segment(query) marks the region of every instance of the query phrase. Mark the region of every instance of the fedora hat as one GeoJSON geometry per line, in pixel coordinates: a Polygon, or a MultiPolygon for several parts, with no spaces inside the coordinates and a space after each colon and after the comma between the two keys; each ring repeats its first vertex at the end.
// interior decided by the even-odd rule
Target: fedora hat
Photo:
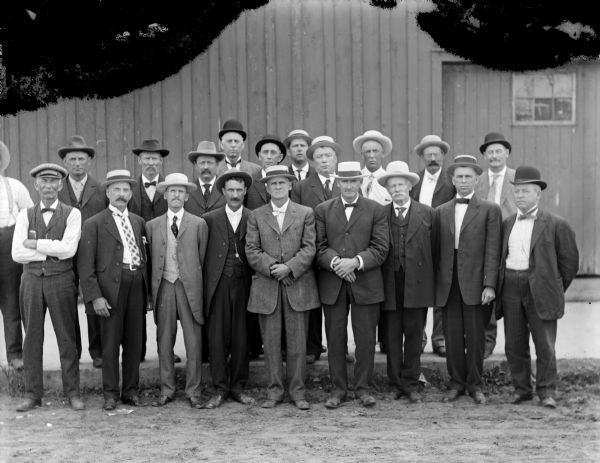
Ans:
{"type": "Polygon", "coordinates": [[[419,182],[420,178],[418,174],[409,171],[409,167],[407,163],[402,161],[392,161],[387,165],[385,174],[381,175],[378,179],[379,184],[386,187],[386,183],[388,179],[395,177],[402,177],[408,179],[411,183],[413,187],[419,182]]]}
{"type": "Polygon", "coordinates": [[[219,162],[223,160],[225,156],[224,153],[217,151],[215,143],[210,141],[201,141],[198,145],[196,150],[188,153],[188,157],[189,161],[193,164],[199,156],[211,156],[215,158],[219,162]]]}
{"type": "Polygon", "coordinates": [[[137,183],[131,176],[130,171],[125,169],[118,169],[107,172],[106,179],[102,184],[103,187],[106,187],[114,183],[124,182],[129,183],[131,187],[136,187],[137,183]]]}
{"type": "Polygon", "coordinates": [[[188,181],[188,177],[182,173],[171,173],[166,176],[164,181],[158,183],[156,187],[157,192],[162,194],[166,191],[168,187],[173,186],[181,186],[185,187],[188,193],[197,189],[197,185],[188,181]]]}
{"type": "Polygon", "coordinates": [[[360,167],[360,163],[356,161],[349,161],[345,162],[340,162],[337,167],[337,174],[333,174],[332,177],[339,179],[353,180],[354,179],[361,179],[367,176],[367,174],[363,174],[360,167]]]}
{"type": "Polygon", "coordinates": [[[304,139],[310,147],[312,142],[312,138],[310,136],[307,131],[300,129],[296,129],[289,132],[288,136],[283,141],[284,145],[289,149],[290,143],[291,145],[292,140],[297,139],[304,139]]]}
{"type": "Polygon", "coordinates": [[[10,163],[10,153],[7,146],[1,141],[0,142],[0,173],[4,172],[10,163]]]}
{"type": "Polygon", "coordinates": [[[136,156],[143,152],[154,152],[158,153],[163,157],[167,156],[170,151],[160,146],[160,143],[158,139],[146,139],[148,140],[143,140],[141,145],[131,150],[136,156]]]}
{"type": "Polygon", "coordinates": [[[37,166],[30,170],[30,175],[35,178],[40,177],[60,179],[64,179],[68,174],[67,170],[61,166],[53,163],[44,163],[37,166]]]}
{"type": "Polygon", "coordinates": [[[365,133],[355,138],[353,142],[353,147],[356,153],[361,153],[363,143],[370,140],[375,141],[381,144],[383,148],[384,155],[386,156],[390,154],[392,149],[392,143],[391,139],[384,135],[380,132],[376,130],[367,130],[365,133]]]}
{"type": "Polygon", "coordinates": [[[453,163],[448,166],[447,171],[448,175],[453,176],[454,170],[458,167],[469,167],[474,169],[477,175],[482,175],[483,169],[478,165],[477,160],[474,156],[463,154],[455,157],[453,163]]]}
{"type": "Polygon", "coordinates": [[[281,141],[279,137],[275,135],[267,134],[262,137],[255,145],[255,152],[257,157],[261,149],[264,144],[271,143],[275,144],[279,147],[282,154],[282,161],[285,157],[287,152],[286,147],[281,141]]]}
{"type": "Polygon", "coordinates": [[[314,138],[311,144],[306,153],[307,157],[312,160],[314,152],[317,148],[322,147],[329,147],[333,149],[338,157],[342,155],[340,145],[336,143],[332,137],[326,135],[322,135],[314,138]]]}
{"type": "Polygon", "coordinates": [[[276,178],[286,178],[291,181],[297,180],[295,176],[289,173],[288,167],[284,165],[276,165],[270,166],[265,170],[265,176],[259,180],[261,183],[267,183],[269,179],[276,178]]]}
{"type": "Polygon", "coordinates": [[[441,139],[438,135],[431,134],[423,137],[420,143],[414,147],[414,152],[418,155],[422,155],[425,148],[432,146],[438,146],[442,151],[444,155],[447,154],[450,148],[449,144],[441,139]]]}
{"type": "Polygon", "coordinates": [[[62,147],[58,149],[58,155],[63,160],[67,153],[72,152],[79,151],[87,153],[92,159],[95,154],[95,150],[91,147],[87,145],[82,135],[74,135],[70,137],[67,145],[62,147]]]}
{"type": "Polygon", "coordinates": [[[514,185],[527,184],[536,184],[542,189],[540,190],[545,190],[547,186],[547,182],[541,179],[541,175],[540,171],[536,168],[532,166],[520,166],[516,168],[514,180],[510,182],[514,185]]]}
{"type": "Polygon", "coordinates": [[[484,143],[480,147],[480,152],[483,154],[489,145],[497,143],[504,145],[510,152],[512,150],[511,145],[505,138],[503,134],[492,132],[485,135],[484,139],[484,143]]]}
{"type": "Polygon", "coordinates": [[[224,134],[228,132],[234,132],[239,133],[242,137],[245,142],[247,134],[244,130],[242,125],[239,121],[235,120],[227,120],[223,125],[222,129],[218,132],[218,138],[221,139],[224,134]]]}
{"type": "Polygon", "coordinates": [[[215,185],[218,191],[221,192],[224,186],[226,181],[233,178],[238,178],[243,180],[245,184],[246,188],[249,188],[253,181],[251,175],[236,168],[233,168],[228,170],[219,176],[216,181],[215,185]]]}

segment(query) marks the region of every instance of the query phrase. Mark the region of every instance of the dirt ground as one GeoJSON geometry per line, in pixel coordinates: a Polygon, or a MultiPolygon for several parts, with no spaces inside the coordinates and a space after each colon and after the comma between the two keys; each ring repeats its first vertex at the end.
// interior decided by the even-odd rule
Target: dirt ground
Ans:
{"type": "MultiPolygon", "coordinates": [[[[375,385],[378,402],[374,409],[365,409],[352,399],[337,410],[329,411],[322,405],[330,387],[327,376],[310,378],[307,397],[312,405],[312,410],[301,412],[287,402],[270,411],[256,406],[244,406],[229,400],[217,410],[192,410],[182,394],[164,408],[118,406],[122,413],[112,416],[101,410],[102,398],[98,391],[86,391],[87,411],[73,412],[60,396],[45,397],[43,407],[24,414],[13,411],[19,398],[0,394],[0,461],[13,462],[61,461],[78,462],[148,461],[271,462],[319,461],[342,462],[452,461],[461,462],[504,461],[600,461],[600,388],[598,371],[582,371],[560,376],[557,410],[543,409],[535,400],[519,405],[506,404],[511,391],[506,377],[500,372],[493,372],[486,378],[487,406],[477,406],[466,396],[453,403],[442,403],[443,385],[434,379],[424,388],[425,402],[412,406],[404,397],[396,401],[383,378],[378,378],[375,385]]],[[[158,395],[158,389],[145,389],[141,397],[149,403],[158,395]]],[[[264,397],[264,389],[250,388],[248,392],[260,401],[264,397]]],[[[207,389],[204,398],[211,396],[207,389]]]]}

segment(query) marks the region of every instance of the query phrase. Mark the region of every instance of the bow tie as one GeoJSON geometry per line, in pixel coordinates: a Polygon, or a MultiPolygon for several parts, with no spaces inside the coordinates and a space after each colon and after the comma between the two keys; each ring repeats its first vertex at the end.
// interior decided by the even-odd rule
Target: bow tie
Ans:
{"type": "Polygon", "coordinates": [[[458,204],[466,204],[468,205],[470,200],[468,199],[470,198],[455,198],[455,203],[458,204]]]}
{"type": "Polygon", "coordinates": [[[530,219],[535,220],[536,218],[536,217],[535,213],[537,212],[537,208],[534,210],[524,214],[519,215],[518,220],[525,220],[530,219]]]}
{"type": "Polygon", "coordinates": [[[355,202],[353,203],[346,203],[344,204],[345,208],[351,207],[352,208],[357,206],[357,203],[355,202]]]}
{"type": "Polygon", "coordinates": [[[151,186],[155,186],[156,188],[157,183],[156,181],[153,181],[149,182],[144,182],[144,186],[145,188],[149,188],[151,186]]]}
{"type": "Polygon", "coordinates": [[[54,213],[55,211],[55,209],[53,208],[42,208],[41,211],[42,213],[49,212],[54,213]]]}
{"type": "Polygon", "coordinates": [[[273,209],[272,213],[273,213],[274,216],[278,216],[280,214],[284,214],[285,212],[285,210],[281,209],[273,209]]]}

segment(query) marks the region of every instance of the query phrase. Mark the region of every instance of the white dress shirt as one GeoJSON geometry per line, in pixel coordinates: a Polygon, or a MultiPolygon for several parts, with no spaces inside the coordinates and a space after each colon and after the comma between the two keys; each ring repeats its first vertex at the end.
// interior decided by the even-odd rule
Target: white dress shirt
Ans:
{"type": "MultiPolygon", "coordinates": [[[[204,187],[205,183],[199,178],[198,177],[198,182],[200,191],[203,195],[205,190],[204,187]]],[[[209,190],[209,192],[212,193],[212,190],[214,187],[216,179],[216,175],[210,182],[206,182],[210,185],[209,190]]]]}
{"type": "Polygon", "coordinates": [[[243,207],[240,207],[237,211],[233,211],[228,205],[225,205],[225,212],[234,232],[236,232],[237,229],[242,218],[242,215],[243,207]]]}
{"type": "MultiPolygon", "coordinates": [[[[354,201],[350,202],[345,201],[343,197],[341,197],[342,204],[344,205],[344,210],[347,220],[349,221],[352,213],[354,210],[356,206],[354,207],[345,207],[346,204],[356,204],[359,198],[358,194],[356,198],[354,201]]],[[[364,267],[363,258],[359,255],[356,256],[359,262],[359,265],[358,270],[362,270],[364,267]]],[[[336,256],[333,260],[332,258],[331,266],[333,269],[333,264],[339,260],[340,258],[336,256]]]]}
{"type": "MultiPolygon", "coordinates": [[[[461,229],[462,225],[468,206],[468,204],[455,204],[455,249],[459,249],[459,242],[461,229]]],[[[474,195],[474,191],[468,195],[463,198],[471,200],[474,195]]],[[[457,195],[456,198],[462,198],[457,195]]]]}
{"type": "MultiPolygon", "coordinates": [[[[489,185],[489,191],[491,191],[494,178],[496,175],[496,184],[495,195],[493,200],[496,204],[500,205],[501,201],[501,195],[502,187],[507,169],[506,165],[503,170],[499,173],[495,173],[488,169],[489,185]]],[[[489,198],[489,193],[488,196],[489,198]]]]}
{"type": "Polygon", "coordinates": [[[128,221],[133,233],[133,228],[129,219],[129,213],[127,209],[122,212],[117,208],[112,205],[108,205],[109,208],[113,214],[113,218],[118,229],[123,246],[123,264],[126,264],[130,265],[132,263],[131,250],[129,249],[129,245],[119,216],[123,216],[128,221]]]}
{"type": "MultiPolygon", "coordinates": [[[[61,240],[43,239],[37,239],[36,249],[31,249],[24,247],[23,242],[28,238],[29,222],[26,208],[18,212],[12,244],[12,257],[15,262],[23,264],[38,261],[45,261],[48,256],[54,257],[62,260],[70,258],[74,256],[76,252],[81,234],[81,212],[76,208],[72,208],[70,213],[66,221],[66,227],[63,236],[61,240]]],[[[46,225],[50,222],[53,212],[44,212],[43,218],[46,225]]],[[[50,207],[54,209],[58,207],[58,199],[50,207]]]]}
{"type": "Polygon", "coordinates": [[[0,175],[0,228],[9,227],[15,225],[19,211],[33,206],[34,204],[26,187],[18,180],[0,175]],[[8,184],[8,188],[10,188],[10,196],[6,187],[6,181],[8,184]]]}
{"type": "Polygon", "coordinates": [[[427,205],[431,207],[434,193],[435,189],[441,173],[442,169],[440,168],[435,174],[431,174],[427,169],[425,169],[422,181],[421,188],[419,196],[419,202],[427,205]]]}
{"type": "Polygon", "coordinates": [[[309,165],[307,162],[303,167],[299,168],[291,163],[291,167],[293,171],[293,175],[297,178],[298,178],[298,170],[300,170],[300,179],[298,180],[303,180],[307,178],[308,173],[309,169],[309,165]]]}
{"type": "Polygon", "coordinates": [[[399,217],[398,213],[402,213],[403,220],[405,218],[408,213],[409,209],[411,205],[411,202],[410,197],[407,202],[403,205],[399,205],[398,203],[394,202],[393,201],[394,212],[396,213],[397,217],[399,217]],[[399,208],[405,208],[404,212],[400,212],[399,208]]]}
{"type": "Polygon", "coordinates": [[[380,176],[385,174],[385,170],[381,167],[374,172],[370,172],[366,167],[360,171],[364,174],[369,176],[364,178],[361,188],[364,197],[375,201],[382,205],[386,205],[393,201],[386,188],[379,184],[377,180],[380,176]]]}
{"type": "Polygon", "coordinates": [[[142,186],[145,190],[151,202],[152,201],[153,202],[156,191],[156,186],[150,186],[147,188],[143,185],[147,182],[155,181],[158,185],[159,180],[159,176],[158,175],[153,179],[148,179],[142,174],[141,178],[142,180],[142,186]]]}
{"type": "MultiPolygon", "coordinates": [[[[529,267],[529,262],[531,242],[532,233],[535,219],[528,219],[518,220],[524,214],[518,209],[516,219],[513,227],[510,233],[508,243],[508,252],[506,260],[506,268],[514,270],[527,270],[529,267]]],[[[528,212],[534,211],[532,214],[536,219],[537,215],[537,205],[528,212]]]]}
{"type": "Polygon", "coordinates": [[[242,162],[241,155],[232,165],[227,159],[225,163],[228,170],[235,168],[238,169],[240,168],[238,167],[241,163],[242,162]]]}
{"type": "Polygon", "coordinates": [[[289,204],[289,198],[282,207],[277,207],[271,200],[271,206],[273,211],[273,215],[276,217],[280,230],[282,230],[285,214],[287,210],[287,208],[289,204]]]}
{"type": "Polygon", "coordinates": [[[334,183],[334,178],[332,177],[324,177],[322,174],[318,173],[318,176],[322,184],[324,190],[325,189],[327,188],[325,183],[328,179],[329,181],[329,191],[330,193],[333,189],[334,183]]]}
{"type": "Polygon", "coordinates": [[[183,208],[176,213],[172,211],[169,208],[167,211],[167,215],[169,230],[170,230],[171,225],[173,222],[173,217],[177,216],[177,227],[180,228],[182,219],[184,214],[184,210],[183,208]]]}
{"type": "Polygon", "coordinates": [[[68,178],[70,183],[77,200],[78,201],[80,201],[84,187],[88,178],[87,174],[79,181],[74,180],[69,174],[68,178]]]}

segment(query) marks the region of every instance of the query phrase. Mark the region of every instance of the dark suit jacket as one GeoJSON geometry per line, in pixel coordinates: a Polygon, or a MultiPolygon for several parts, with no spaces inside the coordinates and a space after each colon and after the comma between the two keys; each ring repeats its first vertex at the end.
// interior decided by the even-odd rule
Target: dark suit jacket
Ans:
{"type": "MultiPolygon", "coordinates": [[[[305,179],[302,180],[304,180],[311,177],[311,176],[316,175],[316,171],[315,168],[310,165],[309,166],[308,171],[305,179]]],[[[293,175],[297,178],[297,173],[293,165],[289,165],[288,168],[289,173],[293,175]]],[[[297,179],[296,182],[298,181],[297,179]]]]}
{"type": "Polygon", "coordinates": [[[198,188],[189,195],[189,199],[185,202],[184,207],[185,210],[197,216],[202,216],[206,213],[220,208],[225,206],[226,202],[221,192],[219,192],[215,184],[212,189],[207,204],[204,199],[202,184],[196,181],[198,188]]]}
{"type": "MultiPolygon", "coordinates": [[[[412,199],[409,211],[409,219],[405,241],[405,269],[404,296],[403,307],[408,308],[417,308],[433,306],[434,302],[435,287],[432,251],[434,234],[433,230],[435,210],[412,199]]],[[[390,230],[390,247],[387,258],[382,267],[384,280],[385,300],[382,306],[383,310],[397,310],[396,303],[396,284],[394,266],[394,242],[392,238],[392,218],[396,216],[392,203],[384,206],[390,230]]]]}
{"type": "MultiPolygon", "coordinates": [[[[291,199],[295,202],[315,209],[317,205],[326,201],[327,200],[323,186],[318,175],[315,170],[315,175],[308,176],[305,180],[295,182],[292,188],[291,199]]],[[[332,178],[332,198],[339,197],[340,195],[340,191],[336,181],[332,178]]]]}
{"type": "MultiPolygon", "coordinates": [[[[517,209],[515,202],[514,190],[510,182],[514,181],[515,169],[507,168],[501,188],[500,200],[500,204],[503,220],[516,213],[517,209]]],[[[475,187],[475,194],[482,199],[487,199],[490,186],[489,169],[486,169],[479,178],[478,182],[475,187]]]]}
{"type": "MultiPolygon", "coordinates": [[[[545,211],[539,210],[533,228],[531,240],[529,263],[529,285],[538,316],[543,320],[555,320],[563,317],[565,304],[564,293],[577,274],[579,263],[579,255],[574,232],[565,219],[545,211]]],[[[516,220],[516,213],[503,222],[502,231],[502,252],[500,273],[498,286],[500,294],[503,285],[509,237],[516,220]]],[[[500,296],[496,304],[496,315],[499,319],[503,316],[500,296]]]]}
{"type": "Polygon", "coordinates": [[[262,170],[252,175],[253,181],[247,191],[244,201],[245,206],[250,210],[253,210],[266,204],[271,200],[266,190],[265,184],[259,181],[262,177],[262,170]]]}
{"type": "Polygon", "coordinates": [[[484,287],[497,288],[497,283],[501,246],[501,212],[499,206],[491,202],[479,199],[474,194],[465,213],[460,232],[455,230],[455,201],[450,201],[436,208],[434,216],[435,242],[434,254],[435,258],[436,290],[435,306],[440,307],[446,306],[452,282],[454,259],[454,246],[455,233],[460,233],[459,247],[457,254],[457,262],[458,280],[462,298],[467,305],[481,305],[482,292],[484,287]]]}
{"type": "MultiPolygon", "coordinates": [[[[435,209],[436,207],[449,201],[456,196],[456,190],[449,177],[446,170],[442,169],[434,190],[431,207],[435,209]]],[[[410,190],[410,197],[419,202],[419,197],[424,176],[425,170],[419,172],[420,181],[410,190]]]]}
{"type": "MultiPolygon", "coordinates": [[[[205,317],[209,316],[211,303],[217,287],[222,275],[225,263],[229,250],[229,243],[227,227],[228,218],[224,206],[206,214],[203,218],[206,222],[208,226],[208,241],[204,269],[204,309],[205,317]]],[[[245,253],[247,223],[250,212],[247,208],[243,208],[241,220],[238,227],[241,247],[238,251],[241,259],[244,263],[244,281],[248,288],[250,287],[252,270],[248,264],[245,253]]]]}
{"type": "MultiPolygon", "coordinates": [[[[261,166],[255,163],[242,159],[240,164],[238,164],[238,170],[248,173],[252,176],[258,172],[261,172],[262,169],[261,166]]],[[[219,164],[217,171],[217,177],[228,170],[225,160],[222,160],[219,164]]]]}
{"type": "Polygon", "coordinates": [[[331,270],[331,263],[334,257],[351,258],[360,255],[363,261],[364,268],[356,272],[357,279],[351,286],[353,295],[357,304],[368,305],[382,302],[384,298],[383,278],[381,268],[389,250],[389,234],[388,219],[382,206],[373,201],[360,196],[348,222],[340,196],[318,205],[315,210],[317,237],[317,252],[319,267],[319,287],[321,302],[326,305],[334,305],[344,281],[331,270]]]}
{"type": "MultiPolygon", "coordinates": [[[[142,195],[149,200],[143,184],[141,174],[137,179],[137,184],[133,191],[132,199],[128,202],[128,209],[136,215],[141,216],[141,201],[142,195]]],[[[142,217],[146,222],[167,212],[168,207],[167,203],[162,194],[157,191],[155,194],[152,202],[154,207],[154,214],[150,217],[142,217]]],[[[159,175],[158,183],[164,181],[164,176],[159,175]]]]}
{"type": "MultiPolygon", "coordinates": [[[[100,297],[104,297],[112,307],[116,308],[121,276],[121,267],[123,260],[123,244],[116,224],[109,208],[107,208],[86,221],[83,226],[77,261],[81,287],[87,313],[94,313],[90,303],[100,297]]],[[[146,236],[143,219],[132,213],[128,213],[137,245],[140,250],[142,261],[145,266],[142,270],[145,285],[148,289],[147,260],[145,244],[146,236]]],[[[138,296],[145,298],[148,290],[138,296]]]]}
{"type": "Polygon", "coordinates": [[[108,205],[108,199],[105,190],[96,179],[88,175],[80,200],[80,206],[74,201],[75,195],[68,177],[64,181],[63,187],[58,194],[58,199],[65,204],[78,208],[80,210],[82,218],[82,224],[89,218],[106,208],[108,205]]]}

